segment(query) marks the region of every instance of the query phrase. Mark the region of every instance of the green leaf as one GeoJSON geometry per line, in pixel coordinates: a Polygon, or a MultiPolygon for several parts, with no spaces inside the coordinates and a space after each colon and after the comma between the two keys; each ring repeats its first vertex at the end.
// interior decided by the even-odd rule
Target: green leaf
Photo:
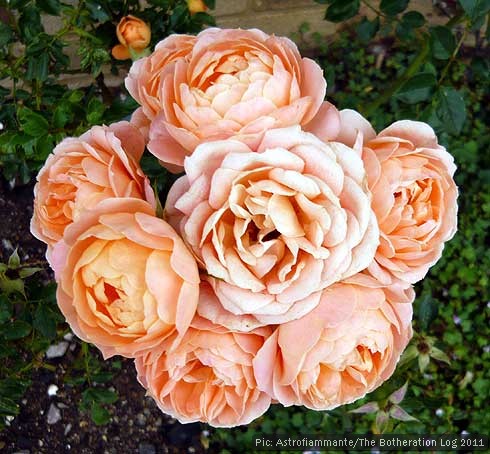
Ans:
{"type": "Polygon", "coordinates": [[[448,356],[441,350],[435,347],[432,347],[430,352],[430,356],[435,359],[439,361],[443,362],[449,365],[450,365],[450,360],[448,356]]]}
{"type": "Polygon", "coordinates": [[[418,313],[418,320],[422,331],[428,331],[429,327],[433,320],[437,317],[438,311],[438,305],[434,299],[430,296],[426,296],[419,304],[418,313]]]}
{"type": "Polygon", "coordinates": [[[11,29],[8,25],[1,21],[0,22],[0,47],[2,47],[9,43],[13,37],[13,33],[11,29]]]}
{"type": "Polygon", "coordinates": [[[23,107],[18,110],[17,115],[20,125],[24,132],[29,135],[33,137],[40,137],[47,134],[49,126],[48,122],[42,115],[38,114],[27,108],[23,107]]]}
{"type": "Polygon", "coordinates": [[[48,52],[44,51],[36,56],[32,56],[28,58],[28,62],[26,74],[26,80],[35,80],[44,81],[47,79],[49,71],[49,56],[48,52]]]}
{"type": "Polygon", "coordinates": [[[430,32],[431,36],[431,42],[432,54],[436,59],[445,60],[449,59],[453,52],[456,46],[456,41],[454,36],[452,32],[448,27],[442,26],[438,26],[432,28],[430,32]]]}
{"type": "Polygon", "coordinates": [[[408,7],[409,0],[381,0],[380,7],[381,11],[387,15],[394,16],[404,11],[408,7]]]}
{"type": "Polygon", "coordinates": [[[424,25],[425,21],[425,20],[424,16],[420,13],[416,11],[409,11],[402,16],[402,22],[411,28],[418,28],[424,25]]]}
{"type": "Polygon", "coordinates": [[[19,258],[17,247],[12,253],[9,258],[8,261],[8,268],[13,269],[17,269],[20,265],[20,256],[19,258]]]}
{"type": "Polygon", "coordinates": [[[58,0],[36,0],[36,5],[44,12],[51,15],[58,15],[60,14],[61,4],[58,0]]]}
{"type": "Polygon", "coordinates": [[[12,309],[9,300],[6,295],[0,295],[0,325],[7,321],[11,318],[12,314],[12,309]]]}
{"type": "Polygon", "coordinates": [[[106,404],[110,404],[115,403],[118,399],[118,395],[115,391],[107,390],[109,389],[97,388],[93,388],[95,392],[94,391],[95,400],[102,403],[106,404]]]}
{"type": "Polygon", "coordinates": [[[39,11],[33,4],[29,4],[28,6],[20,8],[21,12],[18,24],[21,34],[26,41],[30,41],[37,35],[43,31],[43,28],[39,11]]]}
{"type": "Polygon", "coordinates": [[[418,357],[418,363],[420,372],[423,373],[429,364],[430,360],[430,358],[428,354],[420,354],[418,357]]]}
{"type": "Polygon", "coordinates": [[[434,74],[427,72],[417,74],[402,85],[395,95],[396,97],[404,102],[411,104],[417,103],[429,99],[431,92],[431,88],[435,86],[437,81],[434,74]]]}
{"type": "Polygon", "coordinates": [[[377,413],[375,421],[375,426],[378,434],[384,433],[387,429],[388,427],[389,417],[387,413],[383,411],[381,411],[377,413]]]}
{"type": "Polygon", "coordinates": [[[31,325],[24,321],[17,320],[3,326],[4,332],[4,338],[7,340],[15,340],[23,338],[29,335],[31,331],[31,325]]]}
{"type": "Polygon", "coordinates": [[[389,415],[393,418],[402,421],[406,422],[413,421],[418,421],[418,419],[414,417],[409,414],[402,408],[397,405],[394,405],[390,410],[389,415]]]}
{"type": "Polygon", "coordinates": [[[103,425],[107,424],[110,420],[110,415],[109,411],[96,402],[95,401],[92,405],[91,410],[91,417],[93,421],[96,425],[103,425]]]}
{"type": "Polygon", "coordinates": [[[36,273],[42,270],[42,268],[38,267],[24,267],[26,268],[21,268],[19,271],[19,277],[23,279],[24,279],[31,276],[36,273]]]}
{"type": "Polygon", "coordinates": [[[118,396],[116,392],[107,389],[101,388],[95,388],[93,387],[88,389],[83,392],[82,397],[85,402],[97,402],[105,404],[112,404],[118,400],[118,396]]]}
{"type": "Polygon", "coordinates": [[[364,414],[375,413],[379,410],[379,406],[377,402],[369,402],[355,409],[349,411],[351,412],[348,413],[360,414],[364,414]]]}
{"type": "Polygon", "coordinates": [[[374,20],[370,21],[364,16],[362,20],[358,25],[356,30],[359,38],[361,41],[366,42],[370,41],[376,34],[379,31],[380,23],[379,17],[376,17],[374,20]]]}
{"type": "Polygon", "coordinates": [[[459,0],[459,2],[466,14],[472,22],[475,22],[478,18],[487,14],[490,10],[490,0],[459,0]]]}
{"type": "Polygon", "coordinates": [[[90,12],[91,17],[100,23],[105,23],[111,19],[111,15],[107,11],[105,7],[102,2],[98,1],[91,0],[87,0],[85,3],[87,8],[90,12]]]}
{"type": "Polygon", "coordinates": [[[329,21],[334,22],[341,22],[348,19],[354,17],[358,13],[360,5],[360,0],[334,0],[327,9],[324,18],[329,21]]]}
{"type": "Polygon", "coordinates": [[[4,396],[0,396],[0,416],[14,416],[18,414],[19,412],[19,407],[17,403],[13,400],[9,398],[4,396]]]}
{"type": "Polygon", "coordinates": [[[410,345],[404,352],[399,362],[398,367],[402,367],[403,365],[407,364],[413,360],[418,356],[418,351],[416,346],[414,345],[410,345]]]}
{"type": "Polygon", "coordinates": [[[441,88],[438,93],[437,100],[437,114],[448,133],[455,134],[460,133],[466,120],[466,108],[464,100],[458,91],[451,87],[446,86],[441,88]]]}
{"type": "Polygon", "coordinates": [[[103,102],[96,98],[92,98],[89,102],[87,110],[87,114],[86,118],[90,124],[96,124],[100,122],[104,113],[105,109],[103,102]]]}
{"type": "Polygon", "coordinates": [[[21,279],[10,279],[7,277],[0,275],[0,289],[7,295],[9,295],[17,292],[25,296],[24,281],[21,279]]]}
{"type": "Polygon", "coordinates": [[[35,313],[33,324],[35,329],[39,331],[43,336],[49,339],[52,339],[56,337],[56,320],[57,320],[56,316],[50,308],[45,304],[41,304],[37,306],[35,313]]]}
{"type": "Polygon", "coordinates": [[[98,372],[100,373],[93,374],[92,377],[93,382],[98,383],[106,383],[112,380],[114,376],[114,374],[110,372],[98,372]]]}

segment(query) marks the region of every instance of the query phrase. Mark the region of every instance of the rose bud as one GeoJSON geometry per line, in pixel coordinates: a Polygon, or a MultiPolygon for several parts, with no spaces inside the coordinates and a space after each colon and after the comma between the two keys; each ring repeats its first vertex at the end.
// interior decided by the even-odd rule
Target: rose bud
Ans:
{"type": "Polygon", "coordinates": [[[207,11],[207,8],[205,2],[201,0],[187,0],[188,9],[192,16],[192,14],[194,14],[207,11]]]}
{"type": "Polygon", "coordinates": [[[151,30],[148,24],[142,20],[132,15],[129,15],[122,18],[117,26],[116,33],[120,44],[116,45],[112,50],[112,55],[119,60],[124,60],[139,56],[149,45],[151,37],[151,30]]]}

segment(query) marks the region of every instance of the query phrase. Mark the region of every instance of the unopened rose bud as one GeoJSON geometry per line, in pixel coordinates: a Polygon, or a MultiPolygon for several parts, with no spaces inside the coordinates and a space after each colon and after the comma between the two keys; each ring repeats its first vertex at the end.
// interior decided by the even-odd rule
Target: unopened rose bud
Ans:
{"type": "Polygon", "coordinates": [[[206,4],[201,0],[187,0],[187,2],[188,8],[191,14],[194,14],[202,12],[206,12],[207,10],[206,4]]]}
{"type": "Polygon", "coordinates": [[[131,58],[141,53],[149,45],[151,37],[151,31],[149,25],[142,20],[132,15],[129,15],[122,18],[117,26],[116,33],[120,44],[115,46],[112,50],[112,54],[116,59],[123,60],[131,58]]]}

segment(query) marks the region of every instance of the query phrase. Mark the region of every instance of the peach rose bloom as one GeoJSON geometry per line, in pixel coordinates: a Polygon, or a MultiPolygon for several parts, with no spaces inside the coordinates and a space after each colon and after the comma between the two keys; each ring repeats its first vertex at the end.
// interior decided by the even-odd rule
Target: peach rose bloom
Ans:
{"type": "Polygon", "coordinates": [[[31,224],[31,231],[34,236],[51,247],[61,239],[67,226],[80,217],[81,213],[96,206],[100,201],[110,197],[129,197],[145,199],[154,205],[155,200],[151,186],[138,164],[145,147],[144,139],[135,127],[126,122],[119,122],[108,127],[102,126],[95,126],[79,138],[66,138],[56,147],[37,176],[37,183],[34,189],[34,212],[31,224]]]}
{"type": "Polygon", "coordinates": [[[442,146],[438,145],[436,136],[431,127],[424,123],[409,120],[396,122],[384,130],[375,138],[364,143],[362,155],[368,178],[369,187],[373,195],[372,206],[378,220],[380,231],[380,244],[376,253],[375,260],[369,267],[369,272],[377,279],[387,284],[395,277],[409,283],[414,283],[422,279],[428,271],[440,258],[445,242],[451,239],[457,230],[457,200],[458,192],[453,177],[456,168],[452,157],[442,146]]]}
{"type": "Polygon", "coordinates": [[[302,316],[318,304],[321,290],[364,269],[372,262],[379,240],[377,223],[373,213],[362,160],[354,150],[336,142],[324,143],[315,136],[296,127],[268,130],[255,152],[244,143],[232,140],[219,141],[202,144],[185,161],[186,175],[177,180],[168,195],[166,209],[169,222],[179,231],[193,251],[224,308],[235,315],[252,314],[263,324],[283,323],[302,316]]]}
{"type": "Polygon", "coordinates": [[[203,422],[215,427],[232,427],[249,423],[266,412],[271,403],[271,397],[257,389],[253,371],[252,362],[257,352],[262,346],[265,339],[271,331],[268,327],[247,333],[236,333],[196,316],[189,329],[178,345],[166,353],[164,348],[152,351],[145,356],[137,358],[135,362],[139,381],[154,399],[161,410],[177,419],[182,423],[203,422]]]}
{"type": "Polygon", "coordinates": [[[135,357],[155,348],[171,335],[177,340],[184,335],[195,313],[199,294],[199,277],[196,262],[176,232],[163,220],[155,216],[154,210],[147,202],[132,198],[114,198],[104,200],[93,210],[87,212],[66,229],[63,240],[55,245],[52,255],[52,264],[58,284],[57,299],[59,307],[75,334],[83,340],[95,344],[106,358],[117,354],[128,357],[135,357]]]}
{"type": "Polygon", "coordinates": [[[117,37],[120,43],[111,50],[114,57],[119,60],[123,60],[131,58],[130,48],[139,53],[149,46],[151,38],[151,30],[148,24],[142,20],[132,15],[129,15],[122,18],[118,24],[116,30],[117,37]]]}
{"type": "Polygon", "coordinates": [[[332,139],[338,134],[340,121],[338,111],[329,103],[324,103],[326,85],[321,68],[312,60],[301,57],[294,43],[288,39],[265,34],[259,30],[222,29],[212,28],[202,32],[196,37],[184,35],[171,36],[158,44],[153,54],[134,63],[126,80],[126,87],[151,121],[149,150],[173,171],[182,167],[185,156],[190,155],[200,143],[235,137],[253,148],[257,146],[264,132],[269,129],[300,124],[305,129],[316,133],[323,139],[332,139]]]}
{"type": "Polygon", "coordinates": [[[389,301],[382,288],[368,288],[350,284],[338,283],[328,288],[322,294],[320,304],[312,311],[302,318],[279,326],[266,341],[255,357],[253,364],[258,387],[283,405],[303,405],[314,410],[326,410],[355,401],[374,389],[390,377],[412,334],[411,326],[412,304],[389,301]]]}

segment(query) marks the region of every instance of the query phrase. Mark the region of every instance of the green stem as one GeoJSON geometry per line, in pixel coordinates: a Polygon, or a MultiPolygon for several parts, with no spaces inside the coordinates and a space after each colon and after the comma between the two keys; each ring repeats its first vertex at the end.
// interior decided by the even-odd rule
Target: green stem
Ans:
{"type": "Polygon", "coordinates": [[[362,0],[360,1],[379,16],[384,17],[382,18],[387,18],[388,16],[386,15],[378,9],[373,6],[369,1],[365,0],[362,0]]]}
{"type": "Polygon", "coordinates": [[[441,73],[441,75],[438,81],[437,86],[438,87],[441,85],[447,75],[447,74],[455,59],[466,37],[467,33],[467,28],[465,28],[460,39],[449,60],[446,65],[443,69],[441,73]]]}
{"type": "Polygon", "coordinates": [[[89,362],[89,351],[88,344],[84,342],[82,342],[81,346],[81,350],[84,357],[84,363],[86,375],[87,380],[90,385],[92,385],[91,378],[89,362]]]}
{"type": "MultiPolygon", "coordinates": [[[[420,51],[407,69],[381,96],[367,106],[363,111],[364,115],[368,116],[376,110],[380,106],[386,102],[400,89],[402,85],[414,75],[425,61],[430,49],[430,41],[428,36],[421,33],[419,37],[423,42],[422,47],[420,51]]],[[[450,60],[444,69],[440,79],[439,80],[438,85],[442,82],[450,66],[454,60],[461,46],[466,34],[466,29],[450,60]]],[[[464,13],[460,13],[448,21],[445,26],[451,28],[460,23],[465,19],[464,13]]],[[[365,6],[371,7],[366,0],[360,0],[367,5],[365,6]]],[[[373,11],[377,12],[376,8],[372,7],[373,11]]]]}
{"type": "Polygon", "coordinates": [[[374,112],[377,108],[386,102],[400,89],[402,85],[414,75],[425,61],[430,49],[429,40],[426,39],[421,50],[401,76],[379,97],[364,109],[364,115],[368,116],[374,112]]]}

